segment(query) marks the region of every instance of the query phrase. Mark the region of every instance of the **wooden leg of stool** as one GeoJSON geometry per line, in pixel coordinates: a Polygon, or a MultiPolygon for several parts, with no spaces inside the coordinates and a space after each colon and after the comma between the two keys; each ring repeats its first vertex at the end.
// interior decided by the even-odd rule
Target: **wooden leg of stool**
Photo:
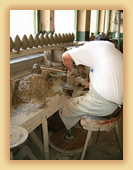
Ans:
{"type": "Polygon", "coordinates": [[[86,140],[84,146],[81,157],[81,160],[83,160],[85,155],[88,144],[92,133],[93,132],[89,131],[88,130],[86,140]]]}
{"type": "Polygon", "coordinates": [[[117,139],[119,146],[122,157],[123,159],[123,145],[122,145],[120,133],[118,123],[117,123],[115,127],[115,131],[117,138],[117,139]]]}

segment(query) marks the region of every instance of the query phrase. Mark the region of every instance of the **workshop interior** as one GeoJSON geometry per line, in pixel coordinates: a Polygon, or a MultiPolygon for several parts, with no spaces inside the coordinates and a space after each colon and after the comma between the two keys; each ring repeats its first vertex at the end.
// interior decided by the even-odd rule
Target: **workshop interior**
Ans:
{"type": "Polygon", "coordinates": [[[86,66],[73,64],[73,66],[76,70],[76,74],[73,76],[67,77],[67,70],[63,63],[62,56],[65,51],[81,47],[87,42],[94,41],[98,35],[106,35],[109,39],[122,54],[123,52],[123,10],[10,10],[10,160],[123,160],[123,104],[116,116],[102,119],[90,118],[89,120],[81,119],[75,126],[68,130],[64,126],[59,116],[60,109],[64,106],[66,102],[72,98],[84,95],[89,91],[89,88],[85,88],[84,84],[87,80],[89,83],[89,72],[92,70],[86,66]]]}

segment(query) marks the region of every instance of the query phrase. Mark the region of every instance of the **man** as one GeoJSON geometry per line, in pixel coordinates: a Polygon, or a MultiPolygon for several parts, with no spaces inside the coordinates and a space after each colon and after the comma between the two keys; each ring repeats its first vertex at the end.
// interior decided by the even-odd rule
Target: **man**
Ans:
{"type": "Polygon", "coordinates": [[[123,56],[121,52],[115,48],[114,44],[108,41],[108,37],[101,35],[96,38],[96,41],[91,41],[86,43],[82,46],[65,52],[62,57],[64,66],[68,69],[68,77],[70,74],[74,74],[75,71],[73,67],[73,61],[77,65],[82,65],[90,67],[90,88],[88,92],[83,96],[72,98],[68,101],[59,113],[62,120],[67,129],[72,127],[84,116],[91,115],[100,116],[104,116],[112,114],[117,108],[119,106],[123,103],[123,56]]]}

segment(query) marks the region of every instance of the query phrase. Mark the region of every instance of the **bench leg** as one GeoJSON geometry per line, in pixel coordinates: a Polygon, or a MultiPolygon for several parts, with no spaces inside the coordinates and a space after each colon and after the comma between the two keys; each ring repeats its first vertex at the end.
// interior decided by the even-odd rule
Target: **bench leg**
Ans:
{"type": "Polygon", "coordinates": [[[88,144],[92,133],[93,132],[89,131],[88,130],[87,135],[84,146],[81,157],[81,160],[83,160],[85,155],[88,144]]]}
{"type": "Polygon", "coordinates": [[[44,119],[42,123],[42,127],[43,137],[43,157],[45,160],[49,160],[49,152],[48,139],[48,128],[47,119],[44,119]]]}

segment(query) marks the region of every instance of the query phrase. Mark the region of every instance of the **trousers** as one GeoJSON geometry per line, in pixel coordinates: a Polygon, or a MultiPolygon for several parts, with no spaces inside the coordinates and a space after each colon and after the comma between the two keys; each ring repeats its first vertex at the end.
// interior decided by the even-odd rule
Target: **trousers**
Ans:
{"type": "Polygon", "coordinates": [[[90,89],[85,95],[69,99],[63,107],[63,108],[60,109],[59,113],[60,117],[64,124],[67,129],[69,129],[73,127],[82,117],[86,117],[87,115],[100,116],[104,116],[112,114],[117,108],[118,106],[118,104],[116,104],[107,100],[98,94],[94,89],[91,83],[90,84],[90,89]]]}

